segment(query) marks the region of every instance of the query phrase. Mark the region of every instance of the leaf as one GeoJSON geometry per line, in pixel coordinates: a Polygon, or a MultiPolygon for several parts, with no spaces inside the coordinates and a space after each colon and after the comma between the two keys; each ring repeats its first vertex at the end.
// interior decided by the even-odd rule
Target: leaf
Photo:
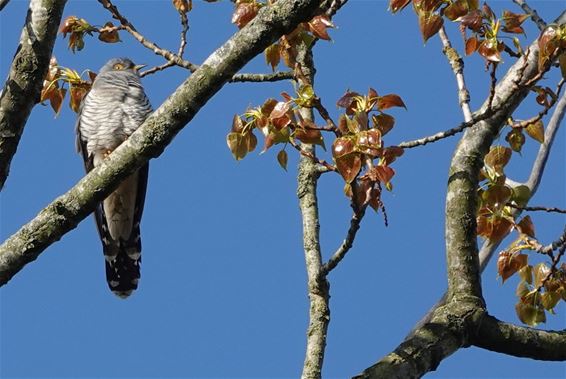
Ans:
{"type": "Polygon", "coordinates": [[[244,158],[247,153],[247,147],[244,141],[243,134],[237,133],[232,132],[227,135],[227,144],[235,159],[240,160],[244,158]]]}
{"type": "Polygon", "coordinates": [[[250,131],[247,132],[247,133],[243,135],[243,142],[245,145],[246,149],[248,153],[254,151],[257,145],[257,137],[250,131]]]}
{"type": "Polygon", "coordinates": [[[331,39],[328,33],[327,28],[333,28],[334,24],[330,20],[328,16],[324,15],[318,15],[313,18],[308,24],[309,31],[316,37],[325,40],[331,40],[331,39]]]}
{"type": "Polygon", "coordinates": [[[276,43],[271,45],[264,51],[266,63],[271,66],[273,72],[275,70],[279,64],[280,60],[280,46],[276,43]]]}
{"type": "Polygon", "coordinates": [[[494,169],[499,173],[503,173],[502,169],[506,166],[509,161],[511,157],[512,152],[510,148],[505,147],[501,146],[493,146],[490,150],[486,155],[484,159],[484,163],[488,166],[494,169]]]}
{"type": "Polygon", "coordinates": [[[510,277],[528,264],[528,256],[525,254],[521,254],[513,253],[506,251],[504,251],[499,254],[499,257],[497,263],[498,275],[501,276],[503,283],[510,277]]]}
{"type": "MultiPolygon", "coordinates": [[[[530,265],[526,265],[519,270],[519,274],[524,283],[532,284],[533,279],[532,270],[532,266],[530,265]]],[[[521,297],[525,295],[525,293],[524,293],[520,295],[519,294],[517,295],[521,297]]]]}
{"type": "Polygon", "coordinates": [[[541,296],[541,303],[544,309],[550,311],[552,311],[555,306],[557,305],[558,301],[560,301],[561,297],[560,293],[553,291],[545,291],[541,296]]]}
{"type": "Polygon", "coordinates": [[[90,90],[90,85],[86,85],[70,85],[70,107],[74,112],[78,113],[81,103],[83,99],[90,90]]]}
{"type": "Polygon", "coordinates": [[[337,170],[342,176],[347,183],[351,183],[355,179],[361,169],[362,161],[359,153],[351,153],[335,158],[337,170]]]}
{"type": "Polygon", "coordinates": [[[560,36],[556,26],[552,25],[546,28],[541,34],[538,39],[537,43],[539,48],[538,65],[539,72],[542,72],[551,58],[559,47],[560,36]]]}
{"type": "Polygon", "coordinates": [[[243,28],[248,23],[256,16],[259,9],[258,4],[254,1],[250,2],[238,2],[236,8],[232,16],[231,22],[236,25],[239,29],[243,28]]]}
{"type": "Polygon", "coordinates": [[[336,102],[338,107],[346,109],[346,114],[350,115],[354,114],[354,109],[356,105],[355,97],[357,97],[361,96],[359,93],[355,92],[348,91],[336,102]]]}
{"type": "Polygon", "coordinates": [[[547,321],[545,316],[544,310],[540,309],[537,307],[530,304],[526,304],[519,300],[515,307],[517,316],[521,322],[530,326],[536,326],[538,323],[547,321]]]}
{"type": "Polygon", "coordinates": [[[528,186],[524,185],[519,185],[521,186],[517,186],[512,189],[513,193],[511,199],[514,202],[520,207],[522,207],[526,205],[529,200],[531,196],[530,188],[528,186]]]}
{"type": "Polygon", "coordinates": [[[523,297],[529,293],[530,291],[530,289],[526,282],[522,280],[523,281],[520,281],[516,289],[515,293],[516,295],[519,299],[523,297]]]}
{"type": "Polygon", "coordinates": [[[561,54],[558,59],[561,72],[563,78],[566,79],[566,52],[565,52],[561,54]]]}
{"type": "Polygon", "coordinates": [[[452,21],[454,21],[467,14],[468,12],[468,4],[466,0],[457,0],[444,9],[443,13],[446,17],[452,21]]]}
{"type": "Polygon", "coordinates": [[[535,238],[535,229],[531,219],[529,215],[527,215],[517,224],[517,228],[519,232],[528,236],[532,238],[535,238]]]}
{"type": "Polygon", "coordinates": [[[394,117],[387,114],[381,113],[377,115],[372,115],[372,117],[373,127],[379,129],[383,137],[385,135],[394,127],[395,122],[395,118],[394,117]]]}
{"type": "Polygon", "coordinates": [[[392,177],[396,174],[394,170],[388,166],[378,165],[379,166],[375,166],[372,170],[380,181],[386,185],[391,182],[392,177]]]}
{"type": "Polygon", "coordinates": [[[305,85],[301,85],[297,91],[298,98],[294,100],[296,104],[301,107],[311,108],[313,106],[313,102],[315,98],[315,95],[313,87],[309,84],[305,85]]]}
{"type": "Polygon", "coordinates": [[[467,14],[461,17],[460,22],[462,26],[471,30],[475,32],[479,32],[483,25],[483,19],[481,11],[474,9],[467,14]]]}
{"type": "Polygon", "coordinates": [[[530,17],[526,14],[516,14],[510,11],[504,10],[503,15],[504,26],[503,26],[502,30],[507,33],[524,34],[524,29],[520,26],[524,21],[530,17]]]}
{"type": "Polygon", "coordinates": [[[535,122],[528,124],[525,130],[527,134],[528,135],[532,138],[540,143],[544,143],[544,125],[541,119],[535,122]]]}
{"type": "Polygon", "coordinates": [[[232,127],[231,126],[231,131],[235,133],[239,133],[243,132],[244,128],[244,121],[237,115],[236,114],[233,118],[232,127]]]}
{"type": "Polygon", "coordinates": [[[106,23],[105,23],[104,27],[99,30],[99,34],[98,39],[104,42],[109,43],[114,43],[121,42],[120,38],[119,37],[118,31],[114,26],[112,22],[108,22],[106,23]]]}
{"type": "Polygon", "coordinates": [[[478,212],[477,223],[477,234],[492,241],[499,241],[509,234],[513,226],[513,222],[506,217],[494,213],[487,208],[483,208],[478,212]]]}
{"type": "Polygon", "coordinates": [[[402,156],[404,153],[404,149],[400,147],[396,146],[391,146],[384,148],[382,152],[382,158],[383,162],[387,165],[389,165],[394,162],[397,158],[402,156]]]}
{"type": "Polygon", "coordinates": [[[420,16],[419,17],[419,25],[422,37],[425,43],[433,36],[439,31],[443,24],[443,20],[442,17],[436,14],[425,14],[420,16]]]}
{"type": "Polygon", "coordinates": [[[538,288],[542,286],[542,283],[544,279],[548,276],[550,272],[550,268],[544,263],[540,263],[533,267],[534,282],[533,285],[538,288]]]}
{"type": "Polygon", "coordinates": [[[181,13],[185,13],[189,12],[192,8],[192,1],[182,0],[172,0],[174,6],[180,14],[181,13]]]}
{"type": "Polygon", "coordinates": [[[312,121],[308,120],[303,120],[302,125],[301,123],[301,128],[297,128],[295,131],[294,137],[303,143],[310,144],[320,145],[325,149],[324,139],[323,138],[320,130],[314,129],[316,126],[312,121]]]}
{"type": "Polygon", "coordinates": [[[507,135],[505,139],[509,144],[512,150],[517,152],[521,152],[522,146],[524,145],[525,141],[525,137],[521,130],[522,129],[513,128],[507,135]]]}
{"type": "Polygon", "coordinates": [[[474,53],[479,47],[479,43],[476,37],[473,36],[466,40],[465,47],[465,53],[466,55],[470,55],[474,53]]]}
{"type": "Polygon", "coordinates": [[[483,192],[482,199],[486,204],[490,206],[490,208],[494,207],[501,207],[505,205],[510,199],[512,194],[512,190],[508,187],[504,185],[493,185],[483,192]]]}
{"type": "Polygon", "coordinates": [[[286,102],[278,102],[273,109],[269,115],[269,119],[271,123],[276,129],[280,130],[287,126],[291,123],[291,119],[289,113],[291,107],[290,103],[286,102]]]}
{"type": "Polygon", "coordinates": [[[491,62],[497,63],[501,62],[501,57],[500,52],[504,49],[504,45],[500,43],[494,38],[484,39],[480,44],[477,52],[487,60],[491,62]]]}
{"type": "Polygon", "coordinates": [[[356,146],[357,150],[363,153],[371,156],[376,157],[379,152],[381,145],[381,134],[379,130],[375,129],[369,130],[364,130],[360,132],[356,135],[356,146]]]}
{"type": "Polygon", "coordinates": [[[287,171],[288,156],[286,151],[285,150],[281,150],[277,155],[277,159],[280,166],[286,171],[287,171]]]}
{"type": "Polygon", "coordinates": [[[411,1],[412,0],[390,0],[389,4],[389,8],[393,14],[405,8],[411,1]]]}
{"type": "Polygon", "coordinates": [[[389,108],[396,107],[402,107],[406,109],[407,109],[406,105],[405,105],[400,96],[399,96],[395,94],[389,94],[384,96],[378,97],[377,104],[377,108],[381,111],[389,108]]]}
{"type": "Polygon", "coordinates": [[[336,159],[354,152],[355,145],[352,139],[348,137],[338,137],[334,142],[332,148],[332,156],[336,159]]]}

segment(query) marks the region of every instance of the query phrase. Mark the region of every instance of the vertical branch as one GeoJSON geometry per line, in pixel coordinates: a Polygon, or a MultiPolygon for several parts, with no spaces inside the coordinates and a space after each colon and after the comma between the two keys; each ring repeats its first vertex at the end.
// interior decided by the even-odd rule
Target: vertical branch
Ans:
{"type": "MultiPolygon", "coordinates": [[[[302,378],[321,378],[321,374],[326,343],[326,335],[330,319],[329,298],[329,284],[323,272],[323,268],[320,245],[317,185],[320,174],[315,161],[305,155],[301,155],[298,176],[298,188],[297,193],[303,221],[303,242],[308,282],[308,294],[310,303],[309,312],[309,323],[307,333],[307,343],[302,378]]],[[[305,47],[299,50],[297,60],[303,74],[297,81],[299,85],[307,84],[305,80],[313,84],[315,72],[311,50],[305,47]]],[[[300,113],[304,119],[313,121],[314,117],[311,109],[302,108],[300,113]]],[[[313,145],[302,144],[301,149],[308,155],[314,156],[315,150],[313,145]]]]}
{"type": "Polygon", "coordinates": [[[61,19],[66,0],[32,0],[30,4],[18,47],[11,66],[8,78],[0,93],[0,190],[1,190],[9,173],[10,163],[17,149],[25,125],[33,107],[39,100],[44,78],[47,72],[57,32],[61,19]]]}

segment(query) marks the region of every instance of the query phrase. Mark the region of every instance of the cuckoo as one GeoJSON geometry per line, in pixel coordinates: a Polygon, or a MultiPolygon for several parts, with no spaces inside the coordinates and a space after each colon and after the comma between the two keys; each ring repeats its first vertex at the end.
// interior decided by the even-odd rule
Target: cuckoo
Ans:
{"type": "MultiPolygon", "coordinates": [[[[141,83],[138,70],[144,66],[135,64],[127,58],[117,58],[109,61],[101,68],[94,81],[91,89],[84,99],[79,110],[76,128],[77,138],[77,149],[82,155],[87,173],[101,164],[106,157],[135,131],[152,112],[152,108],[141,83]]],[[[94,214],[97,227],[102,244],[106,268],[106,276],[109,287],[119,298],[126,298],[137,288],[140,277],[141,249],[140,222],[144,206],[148,174],[148,163],[128,177],[104,200],[97,205],[94,214]]]]}

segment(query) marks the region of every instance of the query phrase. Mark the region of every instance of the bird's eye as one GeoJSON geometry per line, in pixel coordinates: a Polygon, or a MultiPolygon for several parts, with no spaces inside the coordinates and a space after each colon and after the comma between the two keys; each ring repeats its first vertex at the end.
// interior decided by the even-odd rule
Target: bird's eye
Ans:
{"type": "Polygon", "coordinates": [[[112,67],[116,70],[120,70],[124,69],[124,65],[121,63],[117,63],[112,67]]]}

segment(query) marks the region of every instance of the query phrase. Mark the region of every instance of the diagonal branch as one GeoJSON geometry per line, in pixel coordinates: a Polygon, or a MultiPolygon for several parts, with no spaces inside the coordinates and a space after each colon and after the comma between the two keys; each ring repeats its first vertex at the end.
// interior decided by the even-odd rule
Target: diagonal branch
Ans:
{"type": "Polygon", "coordinates": [[[229,79],[250,60],[282,35],[290,32],[299,23],[311,18],[320,5],[321,0],[282,0],[261,9],[256,18],[207,58],[203,65],[181,85],[143,124],[131,137],[115,150],[102,165],[93,170],[66,193],[50,204],[33,219],[5,241],[0,247],[0,285],[4,284],[28,263],[36,259],[42,251],[69,231],[93,211],[97,203],[103,199],[128,175],[151,159],[159,156],[176,135],[229,79]]]}
{"type": "Polygon", "coordinates": [[[66,0],[50,0],[46,1],[32,0],[29,7],[26,20],[12,64],[8,78],[0,95],[0,190],[1,190],[9,174],[11,160],[16,152],[20,139],[31,110],[39,100],[44,78],[47,72],[57,32],[61,19],[66,0]]]}

